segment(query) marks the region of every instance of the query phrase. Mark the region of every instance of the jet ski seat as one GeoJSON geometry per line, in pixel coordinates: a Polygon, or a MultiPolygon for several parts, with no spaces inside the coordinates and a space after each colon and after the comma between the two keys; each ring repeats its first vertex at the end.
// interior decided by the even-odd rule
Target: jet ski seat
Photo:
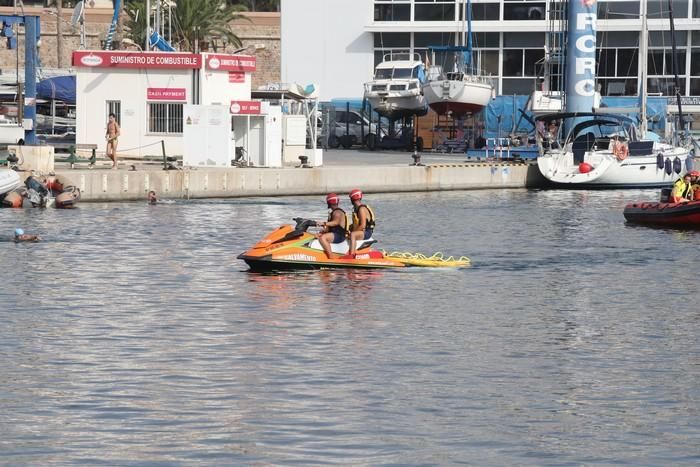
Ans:
{"type": "MultiPolygon", "coordinates": [[[[331,252],[339,254],[347,254],[349,251],[349,244],[347,240],[344,240],[343,242],[331,244],[331,252]]],[[[368,247],[377,242],[378,241],[371,237],[370,238],[362,241],[358,243],[357,250],[358,252],[363,249],[368,247]]],[[[308,247],[317,250],[324,251],[318,239],[314,239],[309,243],[308,247]]]]}

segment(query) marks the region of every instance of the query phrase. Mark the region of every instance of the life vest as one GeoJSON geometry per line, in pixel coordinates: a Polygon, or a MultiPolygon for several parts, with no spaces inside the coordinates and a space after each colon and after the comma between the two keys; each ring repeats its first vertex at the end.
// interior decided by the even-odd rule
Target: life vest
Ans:
{"type": "Polygon", "coordinates": [[[336,211],[340,211],[343,216],[343,225],[334,226],[329,229],[329,232],[336,232],[342,235],[348,234],[348,216],[345,211],[340,208],[335,208],[330,211],[328,218],[328,222],[333,221],[333,215],[336,211]]]}
{"type": "Polygon", "coordinates": [[[367,208],[368,213],[369,211],[369,216],[366,222],[365,230],[373,230],[376,224],[375,220],[375,216],[373,210],[369,206],[364,204],[360,204],[359,206],[353,208],[353,226],[360,224],[359,215],[359,209],[363,207],[367,208]]]}
{"type": "Polygon", "coordinates": [[[671,201],[675,203],[680,202],[682,198],[688,199],[692,199],[693,190],[691,182],[686,184],[683,178],[681,178],[675,182],[673,188],[671,195],[671,201]]]}

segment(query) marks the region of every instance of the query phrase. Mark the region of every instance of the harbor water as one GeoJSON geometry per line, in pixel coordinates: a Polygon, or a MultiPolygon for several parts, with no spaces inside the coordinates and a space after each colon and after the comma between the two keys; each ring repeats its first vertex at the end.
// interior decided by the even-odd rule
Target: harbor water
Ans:
{"type": "Polygon", "coordinates": [[[252,274],[236,256],[272,229],[296,216],[325,218],[323,197],[166,201],[152,207],[142,203],[84,203],[74,210],[0,210],[0,251],[4,282],[0,292],[0,463],[11,465],[329,465],[580,465],[584,464],[697,465],[700,461],[700,314],[697,297],[697,263],[700,232],[627,226],[621,214],[626,201],[657,198],[656,191],[570,191],[500,190],[367,195],[378,219],[376,236],[385,250],[471,256],[472,267],[457,270],[423,269],[252,274]],[[44,238],[37,244],[14,244],[11,235],[16,226],[44,238]]]}

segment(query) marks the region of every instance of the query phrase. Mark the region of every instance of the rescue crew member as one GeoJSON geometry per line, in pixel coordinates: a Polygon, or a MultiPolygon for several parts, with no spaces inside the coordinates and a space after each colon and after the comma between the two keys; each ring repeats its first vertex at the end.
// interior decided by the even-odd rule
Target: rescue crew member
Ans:
{"type": "Polygon", "coordinates": [[[692,179],[691,173],[686,173],[683,177],[678,180],[674,183],[670,198],[672,203],[686,202],[692,200],[693,195],[691,179],[692,179]]]}
{"type": "Polygon", "coordinates": [[[346,239],[347,231],[347,222],[346,213],[339,206],[339,196],[334,193],[330,193],[325,197],[329,211],[328,221],[319,223],[323,229],[318,238],[328,259],[332,257],[331,243],[341,243],[346,239]]]}
{"type": "Polygon", "coordinates": [[[375,225],[375,216],[371,208],[362,202],[363,193],[359,189],[355,189],[350,192],[349,196],[353,207],[353,223],[350,230],[349,239],[350,240],[349,255],[353,257],[356,253],[356,249],[358,241],[367,240],[372,236],[375,225]]]}
{"type": "Polygon", "coordinates": [[[700,172],[695,170],[689,172],[691,176],[691,187],[693,195],[691,199],[695,201],[700,200],[700,172]]]}

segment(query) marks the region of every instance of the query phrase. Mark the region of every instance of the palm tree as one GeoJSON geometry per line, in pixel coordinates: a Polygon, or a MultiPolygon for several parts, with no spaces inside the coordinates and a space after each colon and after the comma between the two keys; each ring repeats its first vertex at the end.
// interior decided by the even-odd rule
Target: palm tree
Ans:
{"type": "MultiPolygon", "coordinates": [[[[221,38],[234,47],[241,47],[241,41],[236,34],[232,31],[230,23],[245,17],[239,14],[247,9],[241,5],[227,5],[225,0],[177,0],[177,5],[172,10],[172,41],[174,46],[179,46],[180,50],[187,51],[193,51],[207,45],[213,38],[221,38]]],[[[146,37],[145,0],[129,0],[126,8],[129,18],[126,25],[129,38],[138,43],[144,43],[146,37]]],[[[153,4],[159,0],[152,0],[153,4]]]]}

